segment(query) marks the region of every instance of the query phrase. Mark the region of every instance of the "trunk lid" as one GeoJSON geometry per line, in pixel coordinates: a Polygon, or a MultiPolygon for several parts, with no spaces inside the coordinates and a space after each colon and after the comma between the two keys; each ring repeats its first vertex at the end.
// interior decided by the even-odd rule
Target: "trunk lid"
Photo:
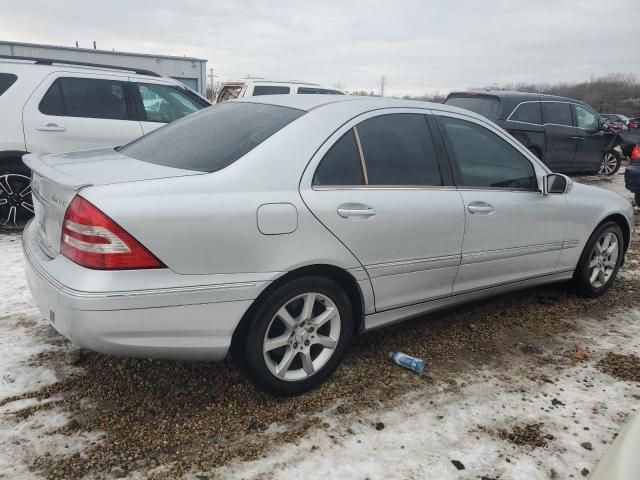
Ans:
{"type": "Polygon", "coordinates": [[[23,156],[23,161],[32,171],[32,187],[34,211],[38,230],[38,242],[45,253],[52,258],[59,254],[62,224],[66,210],[72,199],[81,189],[92,186],[202,174],[200,171],[186,170],[153,164],[125,156],[113,149],[99,149],[55,155],[30,154],[23,156]]]}

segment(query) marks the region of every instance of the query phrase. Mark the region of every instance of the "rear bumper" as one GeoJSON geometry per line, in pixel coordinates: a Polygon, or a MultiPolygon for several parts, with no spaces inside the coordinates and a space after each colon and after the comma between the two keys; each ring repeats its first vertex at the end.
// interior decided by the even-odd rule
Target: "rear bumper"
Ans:
{"type": "MultiPolygon", "coordinates": [[[[226,357],[234,330],[256,296],[269,283],[252,281],[229,284],[187,286],[166,288],[161,283],[145,290],[127,291],[80,291],[66,287],[64,282],[53,274],[61,271],[60,262],[71,262],[65,258],[48,259],[37,244],[35,226],[32,221],[24,231],[23,240],[27,280],[34,299],[43,315],[59,333],[84,348],[109,354],[150,358],[201,360],[220,360],[226,357]]],[[[68,267],[78,274],[87,269],[74,265],[68,267]]],[[[96,272],[87,270],[87,276],[96,272]]]]}

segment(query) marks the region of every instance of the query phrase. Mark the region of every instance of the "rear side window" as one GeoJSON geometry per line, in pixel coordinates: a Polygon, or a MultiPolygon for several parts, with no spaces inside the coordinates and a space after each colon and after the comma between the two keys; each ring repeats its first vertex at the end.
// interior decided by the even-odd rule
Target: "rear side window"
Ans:
{"type": "Polygon", "coordinates": [[[0,97],[17,81],[17,76],[13,74],[4,73],[0,73],[0,97]]]}
{"type": "Polygon", "coordinates": [[[551,102],[542,102],[543,119],[545,124],[549,123],[553,124],[571,126],[573,125],[571,107],[569,103],[551,102]]]}
{"type": "Polygon", "coordinates": [[[331,94],[344,95],[344,93],[336,90],[325,89],[321,88],[303,87],[299,87],[297,91],[298,94],[331,94]]]}
{"type": "Polygon", "coordinates": [[[41,113],[48,115],[103,119],[126,120],[130,119],[124,82],[111,80],[63,77],[56,80],[44,96],[39,107],[41,113]]]}
{"type": "Polygon", "coordinates": [[[304,111],[296,109],[263,104],[230,102],[218,104],[190,115],[150,133],[119,149],[125,155],[147,162],[170,167],[207,172],[213,172],[223,169],[243,156],[279,130],[303,115],[304,111]]]}
{"type": "Polygon", "coordinates": [[[542,124],[542,117],[540,103],[538,102],[527,102],[519,105],[514,111],[509,118],[509,120],[523,122],[533,124],[542,124]]]}
{"type": "Polygon", "coordinates": [[[284,94],[290,94],[290,87],[282,86],[266,86],[254,86],[253,96],[269,95],[284,94]]]}
{"type": "Polygon", "coordinates": [[[353,128],[351,129],[334,144],[324,157],[315,173],[313,181],[313,185],[364,185],[364,179],[360,155],[358,149],[353,128]]]}
{"type": "Polygon", "coordinates": [[[242,90],[243,86],[241,85],[235,85],[231,86],[224,86],[220,92],[218,96],[217,102],[222,102],[238,98],[242,90]]]}
{"type": "Polygon", "coordinates": [[[445,102],[445,104],[469,110],[481,115],[493,121],[499,118],[498,117],[500,112],[500,101],[497,97],[486,95],[482,95],[468,94],[470,95],[458,96],[450,96],[445,102]]]}
{"type": "Polygon", "coordinates": [[[369,185],[442,185],[438,163],[427,121],[425,116],[421,114],[391,114],[370,118],[357,125],[356,130],[361,142],[366,171],[365,176],[369,185]]]}
{"type": "Polygon", "coordinates": [[[455,159],[458,170],[458,175],[457,183],[462,186],[482,188],[497,188],[533,190],[538,188],[534,168],[528,159],[507,142],[486,128],[471,122],[447,117],[439,117],[438,121],[442,129],[448,154],[455,159]]]}

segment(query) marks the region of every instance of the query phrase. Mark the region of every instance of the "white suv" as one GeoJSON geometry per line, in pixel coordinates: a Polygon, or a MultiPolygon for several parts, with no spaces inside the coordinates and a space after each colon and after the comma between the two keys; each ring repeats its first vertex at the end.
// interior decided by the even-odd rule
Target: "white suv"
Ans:
{"type": "Polygon", "coordinates": [[[123,145],[165,124],[210,105],[208,101],[175,80],[147,71],[89,64],[11,57],[1,57],[0,62],[0,177],[0,228],[15,229],[22,228],[34,212],[30,195],[30,173],[20,158],[27,153],[60,153],[77,150],[123,145]]]}
{"type": "Polygon", "coordinates": [[[250,96],[285,94],[323,94],[344,95],[344,92],[333,88],[327,88],[317,84],[292,81],[272,81],[261,79],[245,79],[228,81],[224,83],[217,97],[217,103],[238,98],[250,96]]]}

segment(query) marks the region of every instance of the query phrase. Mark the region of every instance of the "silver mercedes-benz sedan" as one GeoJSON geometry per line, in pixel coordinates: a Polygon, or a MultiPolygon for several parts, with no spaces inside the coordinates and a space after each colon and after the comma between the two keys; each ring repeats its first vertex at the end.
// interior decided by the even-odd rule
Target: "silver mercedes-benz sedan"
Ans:
{"type": "Polygon", "coordinates": [[[122,147],[49,156],[27,155],[24,162],[33,170],[34,219],[25,230],[23,240],[29,286],[42,313],[61,334],[87,349],[111,354],[159,358],[221,360],[230,350],[253,381],[264,390],[285,396],[302,392],[324,381],[340,362],[354,335],[444,307],[529,286],[571,279],[580,293],[595,297],[610,288],[628,247],[633,218],[631,204],[614,193],[576,183],[551,171],[516,140],[485,118],[468,111],[440,104],[349,96],[282,95],[227,102],[188,116],[122,147]]]}

